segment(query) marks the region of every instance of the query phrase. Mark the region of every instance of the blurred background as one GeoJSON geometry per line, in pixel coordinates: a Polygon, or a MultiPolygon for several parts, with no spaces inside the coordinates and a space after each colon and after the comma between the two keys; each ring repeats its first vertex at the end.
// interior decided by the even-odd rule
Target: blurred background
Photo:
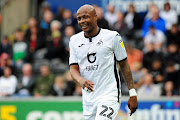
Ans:
{"type": "Polygon", "coordinates": [[[143,0],[145,1],[137,0],[77,0],[75,1],[69,0],[2,0],[0,2],[0,119],[5,120],[83,120],[81,100],[82,92],[80,86],[72,80],[69,70],[68,60],[69,58],[69,41],[71,36],[81,31],[77,23],[76,16],[76,12],[79,7],[85,4],[90,4],[94,6],[98,17],[98,26],[105,29],[116,30],[122,36],[127,52],[127,58],[131,68],[136,89],[138,94],[139,104],[139,109],[131,118],[128,114],[127,102],[128,98],[128,89],[122,77],[121,79],[122,95],[122,103],[121,108],[118,114],[117,120],[180,120],[180,0],[143,0]]]}

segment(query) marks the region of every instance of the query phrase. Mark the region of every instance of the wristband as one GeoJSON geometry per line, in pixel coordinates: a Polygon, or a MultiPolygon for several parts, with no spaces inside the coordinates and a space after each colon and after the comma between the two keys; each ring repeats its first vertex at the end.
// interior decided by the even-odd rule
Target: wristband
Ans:
{"type": "Polygon", "coordinates": [[[133,96],[137,96],[136,90],[133,88],[129,90],[129,93],[130,97],[133,96]]]}

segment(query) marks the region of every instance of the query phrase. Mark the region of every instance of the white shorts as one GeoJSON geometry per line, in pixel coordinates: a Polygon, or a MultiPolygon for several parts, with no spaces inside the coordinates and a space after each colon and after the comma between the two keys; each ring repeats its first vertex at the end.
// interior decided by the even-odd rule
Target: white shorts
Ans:
{"type": "Polygon", "coordinates": [[[109,101],[107,102],[101,102],[97,104],[89,105],[83,105],[83,115],[85,119],[86,120],[115,120],[115,119],[120,108],[120,103],[115,101],[111,102],[113,101],[109,101]]]}

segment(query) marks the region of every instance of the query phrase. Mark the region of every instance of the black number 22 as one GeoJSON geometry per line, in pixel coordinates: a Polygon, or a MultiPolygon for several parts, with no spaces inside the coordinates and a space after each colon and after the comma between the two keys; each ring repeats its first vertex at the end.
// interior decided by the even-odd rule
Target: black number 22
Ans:
{"type": "Polygon", "coordinates": [[[112,119],[111,115],[115,112],[114,111],[113,108],[109,107],[109,109],[107,106],[103,105],[102,106],[104,109],[99,115],[106,117],[110,119],[112,119]],[[108,114],[105,114],[106,111],[108,111],[108,109],[112,111],[108,114]]]}

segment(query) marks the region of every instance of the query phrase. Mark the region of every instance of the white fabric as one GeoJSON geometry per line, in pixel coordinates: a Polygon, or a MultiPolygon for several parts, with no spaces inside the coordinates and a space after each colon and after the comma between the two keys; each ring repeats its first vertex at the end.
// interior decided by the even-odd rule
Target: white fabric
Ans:
{"type": "Polygon", "coordinates": [[[129,29],[132,29],[134,26],[133,22],[134,14],[128,13],[125,17],[124,19],[126,24],[127,24],[129,29]]]}
{"type": "MultiPolygon", "coordinates": [[[[11,95],[15,92],[17,84],[17,78],[13,75],[9,76],[11,77],[6,78],[3,76],[0,77],[0,93],[5,94],[7,94],[11,95]]],[[[1,97],[1,94],[0,95],[1,97]]]]}
{"type": "Polygon", "coordinates": [[[26,50],[28,46],[27,45],[25,42],[16,42],[15,44],[14,42],[13,49],[14,53],[23,52],[23,54],[26,50]]]}
{"type": "Polygon", "coordinates": [[[129,90],[129,95],[130,97],[135,96],[137,96],[136,90],[134,88],[129,90]]]}
{"type": "Polygon", "coordinates": [[[83,115],[85,119],[86,120],[115,120],[116,117],[120,107],[120,103],[118,102],[109,102],[103,101],[103,102],[92,105],[86,105],[88,106],[83,105],[83,115]],[[107,111],[103,112],[106,108],[107,111]],[[109,114],[112,113],[112,115],[109,114]]]}
{"type": "Polygon", "coordinates": [[[30,77],[23,76],[25,77],[22,78],[22,82],[23,86],[27,86],[30,80],[30,77]]]}
{"type": "MultiPolygon", "coordinates": [[[[90,93],[82,89],[83,95],[83,104],[94,104],[94,103],[99,101],[106,100],[118,101],[118,92],[117,85],[118,85],[115,77],[115,73],[117,73],[117,64],[116,60],[119,61],[124,59],[128,57],[127,56],[126,51],[124,47],[123,42],[120,36],[117,32],[108,30],[106,29],[101,29],[100,33],[96,36],[92,38],[92,42],[90,42],[89,38],[86,38],[83,31],[77,34],[72,36],[70,42],[70,55],[69,64],[73,64],[75,63],[79,65],[79,69],[81,76],[88,80],[92,81],[95,85],[94,86],[94,92],[90,92],[90,93]],[[115,63],[116,65],[114,69],[114,67],[115,63]]],[[[120,79],[118,80],[119,84],[119,92],[120,90],[120,79]]],[[[120,92],[119,94],[119,98],[121,96],[120,92]]]]}
{"type": "Polygon", "coordinates": [[[169,30],[170,30],[170,29],[172,25],[173,24],[177,24],[178,19],[178,15],[177,15],[176,11],[172,10],[168,11],[162,11],[161,10],[160,15],[166,22],[166,29],[169,30]]]}
{"type": "Polygon", "coordinates": [[[156,43],[161,43],[165,44],[166,40],[166,36],[164,35],[162,31],[158,30],[157,29],[154,36],[152,33],[148,32],[146,36],[145,37],[145,41],[144,39],[145,44],[151,43],[158,44],[156,43]]]}
{"type": "Polygon", "coordinates": [[[157,85],[152,85],[149,87],[148,87],[144,85],[142,86],[139,88],[138,88],[137,92],[137,96],[140,98],[151,98],[154,97],[152,98],[160,97],[162,90],[161,92],[161,87],[157,85]]]}

